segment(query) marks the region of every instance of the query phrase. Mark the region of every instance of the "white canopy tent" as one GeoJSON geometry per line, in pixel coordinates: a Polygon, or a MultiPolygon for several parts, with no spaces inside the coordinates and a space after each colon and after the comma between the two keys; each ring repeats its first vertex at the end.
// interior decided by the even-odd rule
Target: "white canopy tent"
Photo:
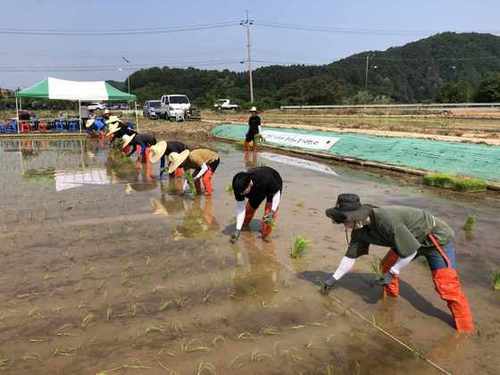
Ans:
{"type": "MultiPolygon", "coordinates": [[[[17,120],[19,125],[19,104],[18,99],[25,98],[36,98],[54,100],[66,100],[78,102],[80,123],[80,132],[82,131],[81,108],[81,102],[90,101],[134,101],[134,108],[136,108],[136,96],[132,94],[126,93],[119,90],[104,81],[74,81],[64,80],[50,77],[26,89],[20,91],[16,93],[16,106],[17,120]]],[[[135,109],[136,122],[138,126],[137,112],[135,109]]],[[[18,124],[18,132],[21,130],[18,124]]]]}

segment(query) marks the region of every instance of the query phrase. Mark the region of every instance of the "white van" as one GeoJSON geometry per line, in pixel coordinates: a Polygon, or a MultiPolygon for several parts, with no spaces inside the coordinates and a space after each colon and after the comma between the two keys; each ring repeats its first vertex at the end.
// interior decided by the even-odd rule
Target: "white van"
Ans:
{"type": "Polygon", "coordinates": [[[168,119],[184,120],[186,118],[186,114],[190,111],[191,105],[189,99],[186,95],[176,94],[172,95],[163,95],[161,98],[161,106],[159,112],[159,116],[168,119]]]}

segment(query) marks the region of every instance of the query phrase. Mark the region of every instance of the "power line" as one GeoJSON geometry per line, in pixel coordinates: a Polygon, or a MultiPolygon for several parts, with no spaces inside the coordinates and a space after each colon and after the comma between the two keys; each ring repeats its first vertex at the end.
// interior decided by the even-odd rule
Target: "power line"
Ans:
{"type": "MultiPolygon", "coordinates": [[[[328,33],[350,34],[373,35],[389,35],[404,36],[411,35],[432,34],[444,32],[442,30],[420,30],[386,29],[368,29],[350,28],[326,26],[279,23],[262,21],[262,22],[257,21],[254,25],[263,27],[279,29],[283,29],[301,31],[319,32],[328,33]]],[[[500,34],[500,30],[482,30],[481,32],[496,34],[500,34]]]]}
{"type": "Polygon", "coordinates": [[[205,30],[223,28],[237,26],[241,23],[238,21],[226,21],[212,24],[205,24],[189,25],[165,27],[126,29],[79,30],[49,29],[20,29],[0,28],[0,34],[9,35],[19,35],[60,36],[108,36],[131,35],[160,34],[205,30]]]}

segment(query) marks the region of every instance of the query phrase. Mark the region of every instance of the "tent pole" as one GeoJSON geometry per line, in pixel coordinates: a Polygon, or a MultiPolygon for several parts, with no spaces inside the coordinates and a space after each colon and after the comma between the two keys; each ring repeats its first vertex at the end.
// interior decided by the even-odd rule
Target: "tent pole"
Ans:
{"type": "Polygon", "coordinates": [[[17,132],[19,135],[20,131],[19,116],[19,111],[18,98],[16,94],[16,120],[17,132]]]}
{"type": "Polygon", "coordinates": [[[139,118],[137,108],[137,103],[138,102],[134,101],[134,109],[136,121],[137,132],[139,132],[139,118]]]}
{"type": "Polygon", "coordinates": [[[82,125],[81,108],[81,102],[82,101],[78,100],[78,105],[79,121],[80,129],[80,133],[82,133],[82,125]]]}

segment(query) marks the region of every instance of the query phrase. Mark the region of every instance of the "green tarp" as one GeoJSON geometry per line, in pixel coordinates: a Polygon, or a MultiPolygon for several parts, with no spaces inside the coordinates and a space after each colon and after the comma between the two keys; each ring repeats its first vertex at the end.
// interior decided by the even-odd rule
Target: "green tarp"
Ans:
{"type": "MultiPolygon", "coordinates": [[[[326,153],[363,160],[430,171],[441,172],[459,175],[475,177],[491,181],[500,181],[500,147],[477,144],[448,142],[413,138],[388,137],[374,136],[351,133],[343,133],[275,128],[263,128],[265,129],[287,133],[322,135],[338,137],[339,141],[332,146],[326,153]]],[[[247,129],[247,125],[233,124],[221,124],[212,130],[212,134],[217,137],[235,140],[243,140],[247,129]]]]}

